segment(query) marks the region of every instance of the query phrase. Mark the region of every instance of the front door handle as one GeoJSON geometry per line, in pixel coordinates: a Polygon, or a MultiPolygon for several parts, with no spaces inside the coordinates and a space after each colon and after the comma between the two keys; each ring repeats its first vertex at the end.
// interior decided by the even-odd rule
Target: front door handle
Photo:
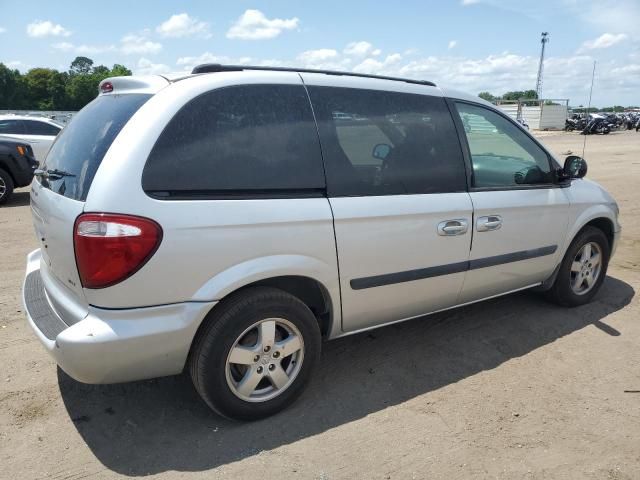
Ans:
{"type": "Polygon", "coordinates": [[[465,219],[456,219],[452,220],[441,221],[438,225],[438,235],[445,236],[450,236],[461,235],[467,232],[468,228],[468,221],[465,219]]]}
{"type": "Polygon", "coordinates": [[[476,224],[476,228],[478,232],[491,231],[497,230],[501,228],[503,222],[501,216],[497,215],[492,215],[488,216],[483,216],[478,218],[476,224]]]}

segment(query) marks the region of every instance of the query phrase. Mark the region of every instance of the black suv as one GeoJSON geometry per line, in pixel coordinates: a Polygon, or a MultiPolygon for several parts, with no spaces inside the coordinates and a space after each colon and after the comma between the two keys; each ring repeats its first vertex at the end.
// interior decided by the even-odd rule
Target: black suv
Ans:
{"type": "Polygon", "coordinates": [[[0,138],[0,205],[5,204],[13,192],[14,188],[28,186],[31,182],[34,175],[34,171],[38,168],[38,163],[35,159],[31,146],[23,142],[4,138],[0,138]]]}

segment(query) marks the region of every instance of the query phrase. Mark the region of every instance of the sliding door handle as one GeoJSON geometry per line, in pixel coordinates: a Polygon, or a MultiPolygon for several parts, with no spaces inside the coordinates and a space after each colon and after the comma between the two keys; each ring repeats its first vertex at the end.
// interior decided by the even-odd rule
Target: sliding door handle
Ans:
{"type": "Polygon", "coordinates": [[[468,221],[464,219],[456,219],[450,220],[443,221],[438,224],[438,235],[445,236],[450,236],[461,235],[467,232],[468,228],[468,221]]]}
{"type": "Polygon", "coordinates": [[[476,228],[478,232],[491,231],[500,229],[502,225],[503,221],[501,216],[497,215],[492,215],[488,216],[483,216],[478,218],[476,224],[476,228]]]}

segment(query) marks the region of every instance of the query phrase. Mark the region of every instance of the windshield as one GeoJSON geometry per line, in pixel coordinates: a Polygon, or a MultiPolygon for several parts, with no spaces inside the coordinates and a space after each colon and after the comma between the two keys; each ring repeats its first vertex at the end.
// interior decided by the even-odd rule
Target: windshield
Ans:
{"type": "Polygon", "coordinates": [[[82,201],[86,200],[89,189],[96,172],[104,156],[115,138],[134,113],[152,96],[148,94],[101,95],[83,108],[58,135],[46,158],[43,169],[55,173],[49,176],[41,178],[42,185],[63,196],[82,201]]]}

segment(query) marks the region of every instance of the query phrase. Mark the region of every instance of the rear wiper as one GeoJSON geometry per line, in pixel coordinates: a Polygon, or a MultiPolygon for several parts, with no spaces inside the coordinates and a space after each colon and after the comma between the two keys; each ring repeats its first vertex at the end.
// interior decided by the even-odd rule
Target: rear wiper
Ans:
{"type": "Polygon", "coordinates": [[[76,175],[62,170],[56,169],[50,169],[46,170],[42,169],[37,169],[33,172],[35,176],[56,180],[65,177],[75,177],[76,175]]]}

